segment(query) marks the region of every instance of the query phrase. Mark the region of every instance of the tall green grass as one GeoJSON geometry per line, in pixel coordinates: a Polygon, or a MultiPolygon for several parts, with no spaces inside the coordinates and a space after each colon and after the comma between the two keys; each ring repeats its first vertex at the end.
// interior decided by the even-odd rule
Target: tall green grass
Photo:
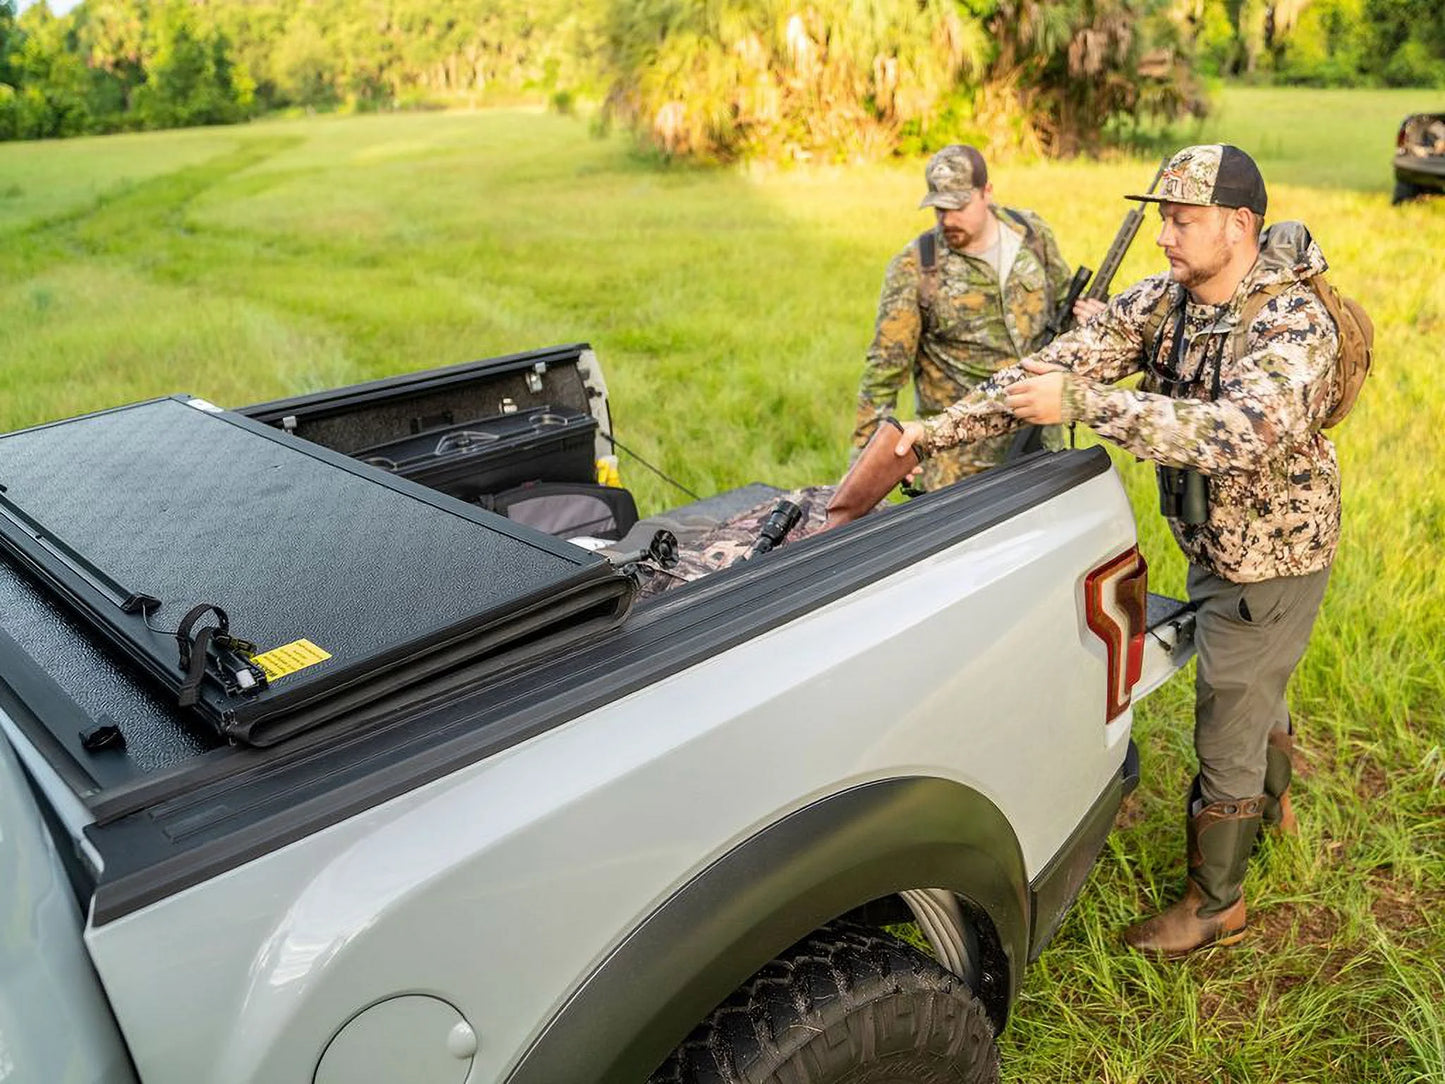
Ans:
{"type": "MultiPolygon", "coordinates": [[[[558,342],[590,340],[607,366],[618,438],[700,493],[761,479],[788,486],[832,479],[839,472],[884,262],[925,225],[919,164],[788,172],[660,169],[620,140],[591,138],[584,124],[537,111],[318,119],[0,148],[0,431],[181,389],[229,406],[558,342]]],[[[1377,369],[1355,414],[1336,436],[1346,480],[1346,531],[1325,608],[1292,692],[1301,745],[1300,840],[1267,843],[1248,884],[1255,930],[1243,946],[1179,965],[1157,966],[1118,949],[1118,928],[1177,893],[1182,877],[1181,791],[1191,771],[1191,693],[1181,677],[1138,710],[1145,777],[1080,902],[1029,978],[1004,1043],[1008,1078],[1024,1081],[1445,1081],[1445,912],[1445,598],[1439,574],[1445,550],[1445,384],[1438,359],[1445,330],[1445,199],[1390,208],[1389,152],[1400,115],[1442,105],[1429,93],[1235,90],[1190,138],[1230,140],[1257,152],[1271,186],[1271,217],[1307,220],[1334,267],[1334,281],[1363,300],[1377,322],[1377,369]]],[[[1045,214],[1069,259],[1095,266],[1127,206],[1119,197],[1148,183],[1152,162],[996,163],[998,197],[1045,214]]],[[[1148,468],[1115,456],[1135,503],[1156,586],[1179,591],[1184,567],[1156,514],[1148,468]]],[[[624,476],[647,511],[684,498],[624,456],[624,476]]],[[[1121,282],[1159,269],[1150,219],[1125,264],[1121,282]]]]}

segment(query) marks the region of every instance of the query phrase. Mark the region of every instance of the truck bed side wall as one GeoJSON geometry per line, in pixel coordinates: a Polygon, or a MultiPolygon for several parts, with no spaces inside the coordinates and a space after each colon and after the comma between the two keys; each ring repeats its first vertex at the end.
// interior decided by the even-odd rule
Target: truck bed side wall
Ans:
{"type": "MultiPolygon", "coordinates": [[[[1116,477],[1107,470],[1022,513],[867,586],[506,750],[88,932],[88,943],[141,1073],[148,1083],[295,1079],[309,1071],[331,1037],[357,1010],[403,991],[431,994],[455,1005],[481,1036],[470,1080],[503,1080],[628,937],[710,866],[780,821],[836,796],[899,780],[934,780],[979,795],[998,810],[1016,833],[1019,900],[1117,774],[1128,739],[1129,715],[1104,725],[1104,649],[1081,624],[1079,601],[1083,573],[1134,543],[1133,519],[1116,477]]],[[[821,917],[787,902],[759,936],[733,945],[730,973],[745,976],[821,917]]],[[[722,974],[688,993],[692,1002],[719,1001],[731,988],[722,974]]],[[[933,860],[919,860],[912,887],[934,887],[948,872],[933,860]]],[[[900,523],[925,522],[927,498],[894,513],[900,523]]],[[[637,1065],[682,1037],[652,1034],[637,1065]]],[[[601,1050],[580,1052],[599,1074],[614,1060],[601,1050]]],[[[1009,949],[1016,964],[1027,951],[1027,922],[1009,949]]],[[[828,895],[839,913],[866,901],[828,895]]],[[[628,1046],[635,1036],[610,1033],[606,1042],[628,1046]]],[[[746,897],[754,880],[738,877],[736,892],[746,897]]],[[[863,896],[878,886],[860,877],[863,896]]]]}

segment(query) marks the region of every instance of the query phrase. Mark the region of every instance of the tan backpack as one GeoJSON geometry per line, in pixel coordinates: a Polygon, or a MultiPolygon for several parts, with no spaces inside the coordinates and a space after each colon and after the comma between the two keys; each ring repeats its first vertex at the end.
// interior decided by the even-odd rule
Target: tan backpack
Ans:
{"type": "Polygon", "coordinates": [[[1339,425],[1353,408],[1359,393],[1372,367],[1374,330],[1371,318],[1358,301],[1342,294],[1321,274],[1310,277],[1310,284],[1334,321],[1339,337],[1339,351],[1336,374],[1339,394],[1336,402],[1322,424],[1323,429],[1339,425]]]}
{"type": "MultiPolygon", "coordinates": [[[[1337,330],[1339,343],[1336,371],[1338,396],[1321,428],[1331,428],[1340,424],[1350,412],[1372,367],[1374,328],[1370,317],[1358,301],[1342,294],[1320,273],[1305,280],[1327,310],[1337,330]]],[[[1280,283],[1253,293],[1245,300],[1238,323],[1231,335],[1228,352],[1232,358],[1243,354],[1249,327],[1268,302],[1294,284],[1280,283]]],[[[1159,306],[1146,325],[1144,335],[1146,351],[1152,351],[1153,342],[1167,319],[1172,291],[1166,290],[1159,306]]]]}

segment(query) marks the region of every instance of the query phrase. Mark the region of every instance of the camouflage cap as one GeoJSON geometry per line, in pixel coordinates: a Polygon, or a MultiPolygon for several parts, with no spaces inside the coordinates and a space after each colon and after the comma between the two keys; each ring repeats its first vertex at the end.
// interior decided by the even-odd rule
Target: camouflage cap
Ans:
{"type": "Polygon", "coordinates": [[[1262,216],[1266,213],[1267,195],[1263,179],[1254,160],[1237,146],[1216,144],[1185,147],[1172,157],[1161,172],[1157,187],[1152,194],[1126,196],[1132,200],[1207,206],[1214,205],[1233,208],[1247,208],[1262,216]]]}
{"type": "Polygon", "coordinates": [[[925,169],[928,191],[919,204],[919,208],[934,207],[946,210],[955,210],[964,206],[973,198],[974,192],[987,184],[987,168],[981,153],[972,146],[954,144],[943,148],[931,157],[925,169]]]}

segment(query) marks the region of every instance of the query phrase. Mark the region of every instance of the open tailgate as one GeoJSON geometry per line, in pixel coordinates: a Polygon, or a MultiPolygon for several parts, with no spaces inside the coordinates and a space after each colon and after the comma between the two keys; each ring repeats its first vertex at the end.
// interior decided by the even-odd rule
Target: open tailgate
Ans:
{"type": "Polygon", "coordinates": [[[1147,626],[1141,676],[1133,688],[1132,697],[1136,702],[1157,688],[1192,658],[1195,650],[1194,643],[1195,613],[1192,603],[1157,594],[1149,593],[1146,617],[1147,626]]]}

